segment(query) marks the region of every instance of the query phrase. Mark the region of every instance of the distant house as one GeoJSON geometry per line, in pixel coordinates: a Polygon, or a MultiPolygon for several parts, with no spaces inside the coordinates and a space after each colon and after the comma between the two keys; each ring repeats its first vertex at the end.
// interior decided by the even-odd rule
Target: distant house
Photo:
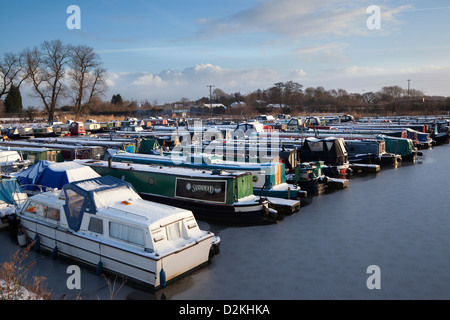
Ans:
{"type": "Polygon", "coordinates": [[[267,107],[272,108],[283,108],[288,107],[287,105],[283,104],[268,104],[267,107]]]}
{"type": "Polygon", "coordinates": [[[232,108],[245,107],[246,105],[246,103],[244,102],[235,102],[231,103],[230,107],[232,108]]]}
{"type": "Polygon", "coordinates": [[[221,104],[203,104],[203,107],[206,107],[211,109],[212,108],[223,107],[224,109],[228,109],[227,108],[225,105],[221,104]]]}

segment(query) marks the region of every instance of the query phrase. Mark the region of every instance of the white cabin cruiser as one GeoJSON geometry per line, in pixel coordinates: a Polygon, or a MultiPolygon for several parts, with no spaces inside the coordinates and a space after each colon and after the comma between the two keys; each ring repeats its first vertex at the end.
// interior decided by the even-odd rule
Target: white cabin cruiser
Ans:
{"type": "Polygon", "coordinates": [[[0,165],[1,173],[5,174],[9,174],[13,172],[19,172],[23,170],[29,168],[27,167],[31,165],[31,160],[23,160],[22,156],[20,155],[18,151],[8,150],[0,150],[0,165]]]}
{"type": "Polygon", "coordinates": [[[219,240],[213,233],[201,230],[191,211],[143,200],[129,183],[110,176],[104,176],[66,184],[61,190],[44,192],[28,198],[19,211],[20,224],[28,237],[34,240],[38,247],[78,260],[101,269],[150,286],[154,289],[160,288],[184,274],[208,263],[211,250],[217,248],[219,240]]]}

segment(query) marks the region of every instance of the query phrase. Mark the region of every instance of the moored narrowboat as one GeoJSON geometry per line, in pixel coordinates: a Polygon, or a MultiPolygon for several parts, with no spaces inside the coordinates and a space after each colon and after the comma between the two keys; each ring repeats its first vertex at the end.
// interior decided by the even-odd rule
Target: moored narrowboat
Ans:
{"type": "Polygon", "coordinates": [[[270,209],[268,200],[253,194],[252,174],[248,173],[232,173],[221,170],[208,170],[163,166],[123,163],[111,161],[75,160],[77,162],[89,166],[102,176],[109,175],[130,182],[142,198],[191,210],[198,219],[217,222],[251,224],[259,224],[275,221],[277,214],[276,210],[270,209]]]}
{"type": "Polygon", "coordinates": [[[153,165],[176,166],[190,168],[213,170],[224,170],[228,172],[249,172],[252,174],[253,190],[255,195],[260,195],[270,197],[275,197],[289,199],[300,199],[306,197],[306,192],[297,186],[286,182],[285,165],[277,162],[263,163],[236,162],[223,160],[219,157],[206,154],[200,154],[189,156],[175,155],[167,156],[133,153],[128,153],[123,151],[119,151],[112,155],[112,160],[117,162],[134,163],[153,165]]]}
{"type": "Polygon", "coordinates": [[[330,177],[346,177],[351,175],[352,173],[348,159],[348,155],[343,138],[330,137],[321,139],[309,137],[305,139],[303,144],[300,149],[300,154],[301,162],[323,161],[325,166],[322,170],[322,173],[330,177]]]}
{"type": "Polygon", "coordinates": [[[349,162],[353,164],[369,164],[392,165],[398,165],[402,161],[401,155],[386,152],[385,140],[368,139],[366,140],[346,140],[345,142],[347,151],[349,155],[349,162]]]}

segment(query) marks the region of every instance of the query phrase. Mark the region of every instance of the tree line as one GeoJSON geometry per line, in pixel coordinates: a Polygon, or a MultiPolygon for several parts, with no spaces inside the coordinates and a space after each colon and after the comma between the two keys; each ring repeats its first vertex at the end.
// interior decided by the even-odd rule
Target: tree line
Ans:
{"type": "MultiPolygon", "coordinates": [[[[238,92],[229,94],[217,87],[212,93],[212,103],[221,103],[228,107],[234,102],[244,102],[245,106],[239,108],[246,108],[245,113],[269,113],[273,111],[286,113],[307,112],[313,110],[322,112],[351,110],[370,111],[384,110],[392,112],[408,111],[427,112],[450,111],[450,97],[439,100],[431,99],[420,90],[410,88],[406,89],[399,86],[384,86],[380,90],[361,93],[351,93],[344,89],[333,89],[327,90],[321,86],[305,88],[302,84],[292,81],[274,83],[274,85],[266,89],[258,89],[245,95],[238,92]]],[[[210,103],[209,98],[205,97],[200,100],[210,103]]],[[[229,112],[234,113],[243,111],[234,110],[229,112]]]]}
{"type": "Polygon", "coordinates": [[[20,112],[22,108],[19,89],[24,82],[32,88],[34,96],[40,100],[48,117],[49,121],[54,120],[56,110],[61,99],[70,99],[76,117],[80,116],[88,109],[95,99],[105,92],[107,71],[102,65],[101,59],[91,46],[83,45],[76,45],[66,44],[59,40],[45,41],[38,46],[27,48],[18,53],[5,53],[0,60],[0,99],[6,94],[5,107],[9,112],[20,112]]]}
{"type": "Polygon", "coordinates": [[[422,91],[414,89],[404,89],[399,86],[386,86],[375,92],[355,93],[350,93],[343,89],[336,89],[326,90],[323,86],[303,88],[303,85],[292,81],[274,83],[272,87],[263,90],[258,89],[246,95],[242,95],[240,92],[228,94],[219,88],[215,89],[212,96],[215,103],[221,103],[225,105],[229,105],[233,102],[238,101],[243,101],[250,105],[257,106],[263,104],[279,104],[294,107],[302,106],[335,105],[346,105],[386,103],[408,98],[413,99],[418,99],[424,96],[422,91]]]}

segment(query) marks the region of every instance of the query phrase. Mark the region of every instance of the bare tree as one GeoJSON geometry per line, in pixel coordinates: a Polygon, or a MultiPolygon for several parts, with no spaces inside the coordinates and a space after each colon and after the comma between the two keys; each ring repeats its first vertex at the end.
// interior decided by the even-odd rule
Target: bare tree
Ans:
{"type": "Polygon", "coordinates": [[[28,79],[44,106],[48,116],[48,120],[53,120],[58,100],[62,95],[65,88],[63,82],[65,75],[67,62],[69,57],[70,47],[62,43],[61,40],[54,40],[52,41],[45,41],[41,44],[41,48],[27,49],[24,52],[24,64],[26,68],[28,79]]]}
{"type": "Polygon", "coordinates": [[[0,60],[0,100],[3,95],[8,94],[10,87],[14,84],[18,89],[21,84],[27,77],[26,72],[23,72],[23,55],[21,54],[5,53],[3,59],[0,60]]]}
{"type": "Polygon", "coordinates": [[[405,95],[405,90],[399,86],[384,86],[379,92],[380,96],[382,100],[388,102],[393,101],[397,101],[405,95]]]}
{"type": "Polygon", "coordinates": [[[68,72],[70,84],[73,91],[72,99],[74,104],[74,111],[77,118],[82,115],[91,104],[94,98],[103,93],[106,88],[106,70],[102,68],[99,56],[95,52],[93,48],[85,45],[79,45],[71,49],[69,65],[71,69],[68,72]]]}

